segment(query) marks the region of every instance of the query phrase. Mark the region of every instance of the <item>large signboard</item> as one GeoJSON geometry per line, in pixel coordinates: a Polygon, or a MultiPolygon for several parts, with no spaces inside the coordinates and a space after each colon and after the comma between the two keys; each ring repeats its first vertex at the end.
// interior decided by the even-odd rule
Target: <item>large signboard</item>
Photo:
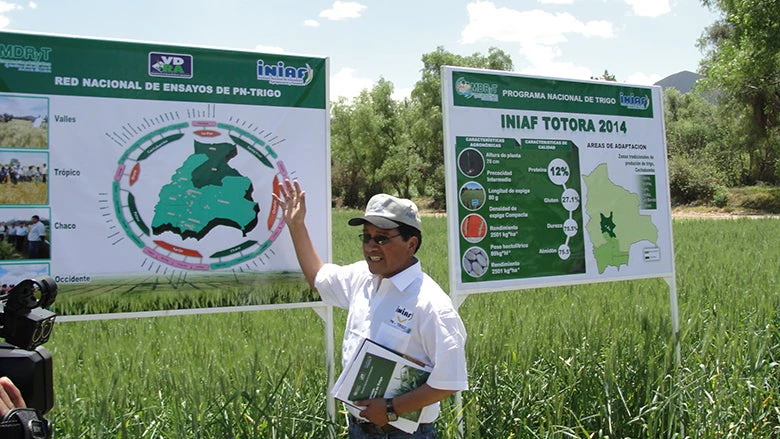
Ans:
{"type": "Polygon", "coordinates": [[[6,232],[0,245],[2,282],[11,285],[21,276],[50,274],[61,287],[55,308],[61,313],[92,313],[306,301],[296,285],[280,293],[278,285],[291,281],[282,273],[299,270],[281,214],[272,196],[285,178],[299,178],[306,187],[311,226],[324,229],[311,234],[321,255],[329,255],[330,200],[327,84],[329,63],[323,58],[16,33],[0,33],[0,220],[6,232]],[[40,244],[34,245],[33,214],[45,225],[40,244]]]}
{"type": "Polygon", "coordinates": [[[667,165],[660,88],[591,81],[576,81],[525,76],[504,72],[444,67],[442,71],[451,287],[457,294],[636,278],[669,276],[674,272],[667,165]]]}

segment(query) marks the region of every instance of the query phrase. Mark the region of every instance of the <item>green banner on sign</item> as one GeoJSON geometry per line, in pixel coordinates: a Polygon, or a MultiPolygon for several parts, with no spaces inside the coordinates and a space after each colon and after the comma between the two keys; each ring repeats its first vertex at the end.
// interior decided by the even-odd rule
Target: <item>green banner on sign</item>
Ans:
{"type": "Polygon", "coordinates": [[[98,40],[0,32],[0,92],[33,93],[37,94],[224,103],[313,108],[326,108],[326,84],[325,58],[318,58],[154,44],[98,40]]]}

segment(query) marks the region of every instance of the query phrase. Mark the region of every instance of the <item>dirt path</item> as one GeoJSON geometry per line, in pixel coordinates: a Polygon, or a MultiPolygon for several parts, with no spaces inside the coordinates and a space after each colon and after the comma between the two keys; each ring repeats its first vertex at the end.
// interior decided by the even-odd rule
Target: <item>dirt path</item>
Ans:
{"type": "Polygon", "coordinates": [[[765,214],[761,213],[739,212],[708,211],[704,211],[696,209],[676,208],[672,208],[672,219],[727,219],[750,218],[758,219],[763,218],[767,218],[780,219],[780,215],[765,214]]]}

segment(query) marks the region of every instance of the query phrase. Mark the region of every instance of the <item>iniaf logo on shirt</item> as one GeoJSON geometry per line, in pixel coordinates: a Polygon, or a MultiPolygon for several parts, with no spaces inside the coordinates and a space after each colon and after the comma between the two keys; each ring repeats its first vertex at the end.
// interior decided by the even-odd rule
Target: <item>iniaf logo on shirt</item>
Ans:
{"type": "Polygon", "coordinates": [[[404,324],[413,319],[414,313],[410,312],[406,308],[398,306],[395,311],[396,315],[395,318],[397,323],[404,324]]]}

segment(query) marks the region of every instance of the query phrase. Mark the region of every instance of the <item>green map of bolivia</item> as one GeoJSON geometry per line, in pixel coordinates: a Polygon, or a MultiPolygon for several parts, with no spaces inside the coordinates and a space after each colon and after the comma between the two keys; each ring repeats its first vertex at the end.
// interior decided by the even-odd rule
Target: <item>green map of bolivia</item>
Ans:
{"type": "Polygon", "coordinates": [[[612,182],[609,178],[606,164],[601,164],[590,174],[583,177],[588,191],[588,198],[585,209],[590,218],[586,226],[589,235],[593,244],[593,250],[597,265],[599,274],[603,273],[608,266],[614,266],[619,269],[621,265],[628,265],[629,259],[629,248],[635,243],[646,240],[655,244],[658,236],[658,231],[648,215],[639,215],[639,196],[612,182]]]}
{"type": "Polygon", "coordinates": [[[170,231],[179,235],[184,239],[192,237],[199,240],[206,236],[210,230],[220,225],[238,228],[244,236],[256,226],[259,206],[251,197],[253,188],[251,180],[228,165],[229,160],[237,155],[237,147],[231,143],[208,144],[195,141],[194,152],[174,174],[170,183],[161,188],[152,224],[153,233],[158,235],[166,231],[170,231]]]}

